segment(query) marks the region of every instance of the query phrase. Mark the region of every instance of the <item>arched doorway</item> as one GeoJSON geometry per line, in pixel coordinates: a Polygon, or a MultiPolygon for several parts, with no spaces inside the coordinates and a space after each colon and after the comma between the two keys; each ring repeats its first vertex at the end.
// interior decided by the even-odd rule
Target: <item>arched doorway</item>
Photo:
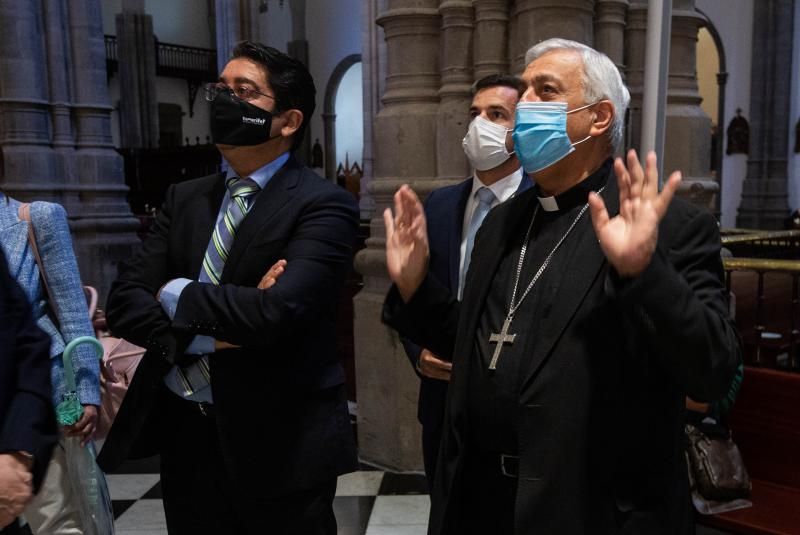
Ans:
{"type": "MultiPolygon", "coordinates": [[[[337,111],[337,102],[341,108],[345,102],[355,105],[346,107],[346,112],[359,115],[354,119],[359,122],[348,122],[349,126],[357,125],[359,129],[363,126],[360,118],[363,111],[361,93],[361,82],[360,77],[348,76],[346,82],[348,87],[341,87],[350,69],[361,62],[361,54],[353,54],[342,59],[332,72],[327,85],[322,116],[324,127],[325,165],[325,177],[335,182],[338,162],[337,155],[337,130],[336,125],[337,111]]],[[[360,152],[355,158],[361,159],[360,152]]]]}
{"type": "Polygon", "coordinates": [[[703,17],[704,23],[698,31],[697,44],[697,75],[699,92],[703,100],[701,107],[711,119],[713,134],[712,144],[711,167],[712,176],[716,176],[719,186],[719,192],[716,197],[715,215],[719,218],[723,185],[723,160],[725,125],[725,87],[728,75],[726,68],[726,61],[724,49],[721,37],[714,25],[705,13],[698,9],[698,13],[703,17]]]}

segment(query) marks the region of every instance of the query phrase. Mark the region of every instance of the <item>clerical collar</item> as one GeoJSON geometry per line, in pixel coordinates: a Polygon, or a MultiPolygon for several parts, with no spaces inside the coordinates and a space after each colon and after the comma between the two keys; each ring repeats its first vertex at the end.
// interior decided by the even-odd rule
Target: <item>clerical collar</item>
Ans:
{"type": "Polygon", "coordinates": [[[553,212],[561,210],[567,210],[576,206],[583,205],[588,202],[588,196],[591,191],[597,191],[606,184],[614,159],[608,158],[599,169],[585,179],[580,182],[569,189],[555,196],[542,197],[540,187],[535,185],[537,197],[543,209],[548,212],[553,212]]]}

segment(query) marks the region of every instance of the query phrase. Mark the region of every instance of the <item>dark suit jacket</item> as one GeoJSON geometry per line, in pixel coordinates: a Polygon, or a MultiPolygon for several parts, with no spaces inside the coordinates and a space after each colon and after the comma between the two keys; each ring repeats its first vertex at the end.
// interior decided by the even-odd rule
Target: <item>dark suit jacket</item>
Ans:
{"type": "MultiPolygon", "coordinates": [[[[516,534],[545,533],[574,534],[595,533],[668,534],[689,533],[692,525],[684,451],[684,395],[705,401],[723,396],[742,355],[738,337],[728,316],[717,226],[711,215],[676,198],[660,226],[658,245],[649,267],[637,278],[623,281],[608,267],[586,213],[570,238],[580,242],[550,316],[534,327],[540,338],[521,383],[518,421],[520,468],[514,524],[516,534]]],[[[537,199],[531,190],[490,212],[478,235],[461,305],[430,276],[406,306],[393,287],[384,308],[384,321],[438,354],[455,357],[431,511],[430,534],[464,533],[462,498],[464,457],[470,452],[466,439],[469,359],[483,304],[513,228],[528,223],[537,199]]],[[[602,195],[612,214],[618,211],[618,193],[613,175],[602,195]]],[[[524,328],[524,318],[516,318],[517,331],[524,328]]]]}
{"type": "Polygon", "coordinates": [[[155,404],[171,362],[181,358],[190,339],[201,333],[242,347],[213,353],[209,359],[212,389],[222,451],[228,471],[237,482],[243,495],[274,496],[308,488],[357,468],[356,453],[343,390],[344,373],[336,354],[336,305],[350,263],[358,225],[358,209],[351,195],[290,158],[261,192],[237,232],[218,286],[193,281],[183,290],[172,323],[154,296],[164,283],[178,277],[196,279],[225,191],[223,176],[217,175],[181,183],[168,189],[166,201],[142,250],[123,270],[111,288],[106,315],[113,332],[147,349],[98,460],[103,468],[111,471],[129,456],[151,455],[159,451],[159,408],[155,404]],[[288,260],[287,270],[272,289],[258,291],[257,284],[270,266],[281,258],[288,260]]]}
{"type": "Polygon", "coordinates": [[[38,490],[46,471],[53,447],[59,438],[51,396],[50,367],[50,338],[35,325],[31,313],[31,308],[23,291],[9,273],[5,257],[0,251],[0,453],[25,451],[34,455],[34,462],[32,472],[34,489],[38,490]]]}
{"type": "MultiPolygon", "coordinates": [[[[430,252],[429,265],[429,273],[456,297],[458,292],[460,257],[464,215],[468,198],[473,186],[473,178],[471,177],[457,184],[432,191],[425,200],[425,208],[430,252]]],[[[448,382],[421,377],[418,408],[418,419],[423,426],[438,428],[442,425],[448,382]]],[[[402,341],[410,362],[415,369],[422,348],[407,338],[403,338],[402,341]]],[[[515,196],[529,188],[533,183],[524,172],[515,196]]]]}

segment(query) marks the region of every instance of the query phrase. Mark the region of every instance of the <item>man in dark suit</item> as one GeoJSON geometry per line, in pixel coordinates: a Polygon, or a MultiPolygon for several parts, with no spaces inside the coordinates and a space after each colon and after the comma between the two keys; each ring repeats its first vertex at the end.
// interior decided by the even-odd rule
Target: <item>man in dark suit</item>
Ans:
{"type": "Polygon", "coordinates": [[[238,45],[216,84],[207,85],[206,96],[212,103],[212,134],[229,167],[229,172],[172,186],[142,251],[122,271],[110,292],[106,317],[113,332],[147,348],[99,459],[104,469],[112,469],[129,456],[161,454],[161,480],[169,533],[336,534],[332,505],[338,475],[358,468],[343,383],[345,375],[336,355],[336,311],[356,236],[359,209],[351,195],[302,166],[291,154],[300,143],[314,108],[315,88],[306,66],[274,49],[246,41],[238,45]],[[266,269],[282,258],[292,267],[270,289],[257,288],[266,269]]]}
{"type": "MultiPolygon", "coordinates": [[[[496,74],[487,76],[477,81],[472,88],[472,100],[469,112],[472,120],[463,142],[465,153],[474,171],[474,175],[458,184],[431,191],[425,203],[430,249],[430,273],[455,296],[460,296],[464,277],[468,267],[467,250],[472,248],[475,234],[488,210],[532,186],[529,178],[523,175],[518,159],[505,148],[506,133],[513,129],[516,104],[526,87],[517,76],[496,74]],[[488,204],[482,208],[478,190],[489,190],[491,194],[488,204]]],[[[451,367],[450,359],[443,359],[407,339],[402,340],[411,363],[421,378],[418,409],[418,419],[422,425],[423,457],[428,484],[432,487],[441,436],[445,402],[451,367]]]]}
{"type": "Polygon", "coordinates": [[[518,104],[513,139],[517,156],[537,185],[492,211],[478,232],[461,304],[428,273],[426,220],[420,202],[406,185],[395,196],[395,213],[385,212],[388,270],[395,285],[387,296],[383,320],[440,356],[454,358],[429,526],[430,534],[685,534],[693,531],[684,449],[684,396],[705,401],[724,396],[741,356],[738,337],[728,315],[717,225],[710,214],[674,197],[681,175],[674,172],[659,194],[655,153],[649,153],[645,171],[631,150],[625,162],[611,158],[619,144],[629,95],[614,64],[607,56],[577,42],[551,38],[528,51],[523,79],[529,87],[518,104]]]}
{"type": "Polygon", "coordinates": [[[0,253],[0,535],[11,535],[19,532],[16,520],[41,484],[54,446],[59,438],[51,398],[49,337],[35,325],[27,299],[22,290],[9,274],[5,257],[0,253]]]}

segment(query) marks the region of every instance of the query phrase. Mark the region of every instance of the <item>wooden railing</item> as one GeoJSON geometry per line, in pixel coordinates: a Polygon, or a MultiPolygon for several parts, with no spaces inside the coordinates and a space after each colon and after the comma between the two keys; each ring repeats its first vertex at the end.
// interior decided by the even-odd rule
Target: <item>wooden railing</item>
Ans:
{"type": "Polygon", "coordinates": [[[727,287],[736,300],[736,321],[745,343],[745,360],[747,364],[777,368],[800,372],[800,260],[797,253],[800,249],[792,246],[800,236],[800,232],[789,231],[780,233],[761,233],[756,235],[728,237],[727,245],[746,245],[750,250],[774,252],[774,247],[779,247],[783,256],[796,259],[772,258],[752,258],[732,257],[723,259],[727,287]]]}
{"type": "Polygon", "coordinates": [[[732,253],[734,257],[786,259],[800,259],[800,230],[770,231],[764,231],[740,229],[726,230],[722,238],[722,245],[732,253]]]}

